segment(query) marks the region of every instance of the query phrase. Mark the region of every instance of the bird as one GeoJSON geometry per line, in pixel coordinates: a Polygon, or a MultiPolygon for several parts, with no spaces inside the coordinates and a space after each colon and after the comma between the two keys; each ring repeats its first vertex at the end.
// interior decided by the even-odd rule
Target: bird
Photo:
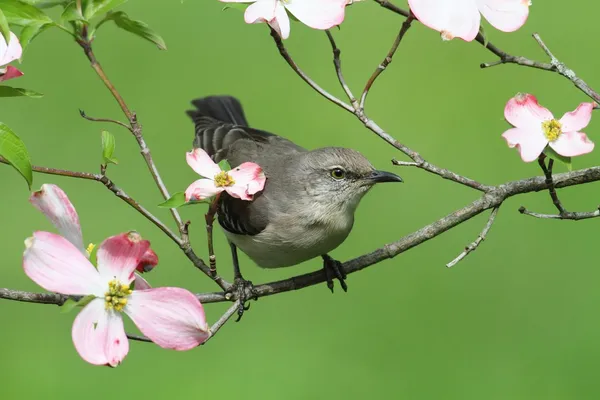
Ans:
{"type": "Polygon", "coordinates": [[[247,293],[252,293],[251,282],[244,279],[239,268],[237,248],[243,252],[261,268],[279,268],[292,266],[321,256],[327,279],[327,286],[333,292],[333,278],[338,280],[342,289],[347,292],[346,276],[341,263],[329,256],[330,252],[342,244],[352,230],[355,212],[363,196],[377,183],[404,181],[394,173],[377,170],[359,151],[341,147],[326,147],[308,150],[279,135],[250,127],[240,101],[233,96],[210,96],[193,100],[194,109],[186,112],[195,124],[193,147],[202,149],[217,163],[225,159],[233,168],[245,162],[257,163],[263,170],[267,180],[263,190],[255,195],[252,201],[238,199],[224,192],[220,194],[216,217],[230,244],[234,267],[234,285],[239,289],[238,296],[243,304],[247,293]]]}

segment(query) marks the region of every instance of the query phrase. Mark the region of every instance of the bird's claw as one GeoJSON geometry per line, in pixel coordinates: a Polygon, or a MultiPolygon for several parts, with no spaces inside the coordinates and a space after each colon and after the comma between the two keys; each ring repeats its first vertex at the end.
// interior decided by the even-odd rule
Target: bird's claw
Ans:
{"type": "Polygon", "coordinates": [[[328,255],[323,255],[323,265],[326,275],[327,282],[327,286],[333,294],[334,290],[334,286],[333,279],[337,279],[339,282],[342,289],[347,293],[347,285],[345,281],[347,276],[344,270],[343,266],[341,262],[334,259],[328,255]]]}
{"type": "Polygon", "coordinates": [[[258,296],[256,291],[251,281],[246,280],[242,278],[236,278],[232,287],[230,290],[231,293],[235,295],[239,302],[238,310],[237,311],[238,317],[236,323],[240,321],[245,311],[247,311],[250,309],[250,305],[249,301],[253,299],[258,301],[258,296]]]}

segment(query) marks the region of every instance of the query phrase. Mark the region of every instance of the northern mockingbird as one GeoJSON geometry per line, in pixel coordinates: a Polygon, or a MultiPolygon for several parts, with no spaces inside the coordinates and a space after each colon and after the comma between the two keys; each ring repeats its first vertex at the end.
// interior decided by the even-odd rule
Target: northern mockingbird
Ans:
{"type": "Polygon", "coordinates": [[[230,243],[232,250],[236,283],[248,284],[240,274],[236,248],[242,249],[259,267],[272,268],[292,266],[319,256],[323,258],[329,288],[333,291],[333,277],[337,278],[346,292],[345,274],[340,262],[333,259],[326,254],[338,247],[348,236],[353,226],[355,211],[361,199],[378,182],[402,182],[401,178],[393,173],[376,170],[367,159],[355,150],[337,147],[327,147],[309,151],[284,138],[268,132],[249,127],[241,105],[237,99],[227,96],[213,96],[191,101],[196,108],[187,112],[195,124],[194,148],[200,148],[207,152],[215,162],[226,159],[233,168],[244,162],[254,162],[262,167],[267,178],[264,190],[256,195],[252,202],[233,198],[223,191],[217,213],[218,220],[230,243]]]}

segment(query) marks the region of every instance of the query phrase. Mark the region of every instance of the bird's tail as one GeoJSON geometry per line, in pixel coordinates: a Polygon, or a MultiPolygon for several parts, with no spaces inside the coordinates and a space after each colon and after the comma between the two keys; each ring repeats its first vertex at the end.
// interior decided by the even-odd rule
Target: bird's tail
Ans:
{"type": "Polygon", "coordinates": [[[186,112],[192,119],[196,123],[204,117],[208,117],[222,122],[245,127],[249,126],[244,113],[243,109],[239,100],[231,96],[210,96],[193,100],[192,103],[196,108],[196,110],[190,110],[186,112]]]}
{"type": "Polygon", "coordinates": [[[273,135],[267,132],[250,128],[239,100],[230,96],[212,96],[193,100],[192,104],[197,108],[186,112],[195,123],[195,136],[193,144],[194,148],[200,148],[204,150],[217,162],[226,158],[229,147],[239,139],[249,139],[255,141],[265,141],[273,135]]]}

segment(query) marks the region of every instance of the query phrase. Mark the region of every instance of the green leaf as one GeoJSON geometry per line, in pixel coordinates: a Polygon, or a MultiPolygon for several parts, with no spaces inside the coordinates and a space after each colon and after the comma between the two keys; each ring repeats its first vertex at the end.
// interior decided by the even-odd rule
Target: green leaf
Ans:
{"type": "Polygon", "coordinates": [[[7,126],[0,122],[0,156],[4,157],[26,180],[30,189],[31,187],[33,178],[32,173],[32,169],[29,155],[25,146],[21,139],[7,126]]]}
{"type": "Polygon", "coordinates": [[[83,12],[84,17],[89,20],[95,16],[106,13],[115,8],[125,3],[128,0],[82,0],[82,4],[83,12]]]}
{"type": "Polygon", "coordinates": [[[565,164],[566,165],[568,170],[572,172],[572,158],[563,156],[555,152],[556,151],[549,146],[545,146],[547,147],[544,150],[544,154],[548,157],[559,161],[565,164]]]}
{"type": "Polygon", "coordinates": [[[53,23],[52,19],[38,8],[20,0],[0,0],[0,9],[2,9],[6,18],[9,23],[21,26],[26,26],[32,23],[45,24],[53,23]]]}
{"type": "Polygon", "coordinates": [[[60,306],[60,313],[67,313],[71,311],[77,307],[84,307],[97,297],[93,295],[89,295],[82,298],[78,301],[75,300],[71,298],[69,298],[64,302],[62,306],[60,306]]]}
{"type": "Polygon", "coordinates": [[[19,37],[21,45],[24,50],[37,35],[49,28],[55,24],[45,23],[31,23],[23,28],[21,32],[19,37]]]}
{"type": "Polygon", "coordinates": [[[6,86],[0,86],[0,97],[16,97],[25,96],[35,98],[39,98],[43,97],[43,94],[33,91],[21,88],[17,88],[6,86]]]}
{"type": "Polygon", "coordinates": [[[0,33],[4,38],[7,44],[10,40],[10,31],[7,19],[1,9],[0,10],[0,33]]]}
{"type": "MultiPolygon", "coordinates": [[[[105,20],[113,20],[118,27],[132,33],[157,45],[159,49],[164,50],[167,48],[166,44],[162,38],[152,30],[144,22],[130,19],[127,14],[121,11],[116,12],[109,12],[105,20]]],[[[104,22],[103,20],[99,25],[104,22]]]]}
{"type": "Polygon", "coordinates": [[[184,205],[186,203],[185,194],[184,192],[178,192],[174,194],[169,198],[169,199],[162,203],[158,205],[158,207],[165,208],[177,208],[184,205]]]}
{"type": "Polygon", "coordinates": [[[68,298],[60,307],[60,313],[62,313],[64,314],[69,312],[73,310],[77,305],[77,301],[73,300],[72,298],[68,298]]]}
{"type": "Polygon", "coordinates": [[[114,135],[106,131],[102,131],[103,164],[118,164],[118,162],[113,156],[115,149],[116,145],[114,135]]]}
{"type": "Polygon", "coordinates": [[[221,160],[218,164],[219,168],[223,171],[229,171],[232,169],[230,165],[227,160],[223,159],[225,160],[221,160]]]}
{"type": "Polygon", "coordinates": [[[69,3],[69,0],[23,0],[24,2],[35,6],[42,9],[46,8],[50,8],[61,5],[62,6],[66,6],[67,3],[69,3]]]}
{"type": "Polygon", "coordinates": [[[86,20],[83,15],[78,8],[76,3],[77,2],[73,1],[67,5],[64,10],[60,17],[61,23],[64,23],[74,21],[84,21],[86,20]]]}

